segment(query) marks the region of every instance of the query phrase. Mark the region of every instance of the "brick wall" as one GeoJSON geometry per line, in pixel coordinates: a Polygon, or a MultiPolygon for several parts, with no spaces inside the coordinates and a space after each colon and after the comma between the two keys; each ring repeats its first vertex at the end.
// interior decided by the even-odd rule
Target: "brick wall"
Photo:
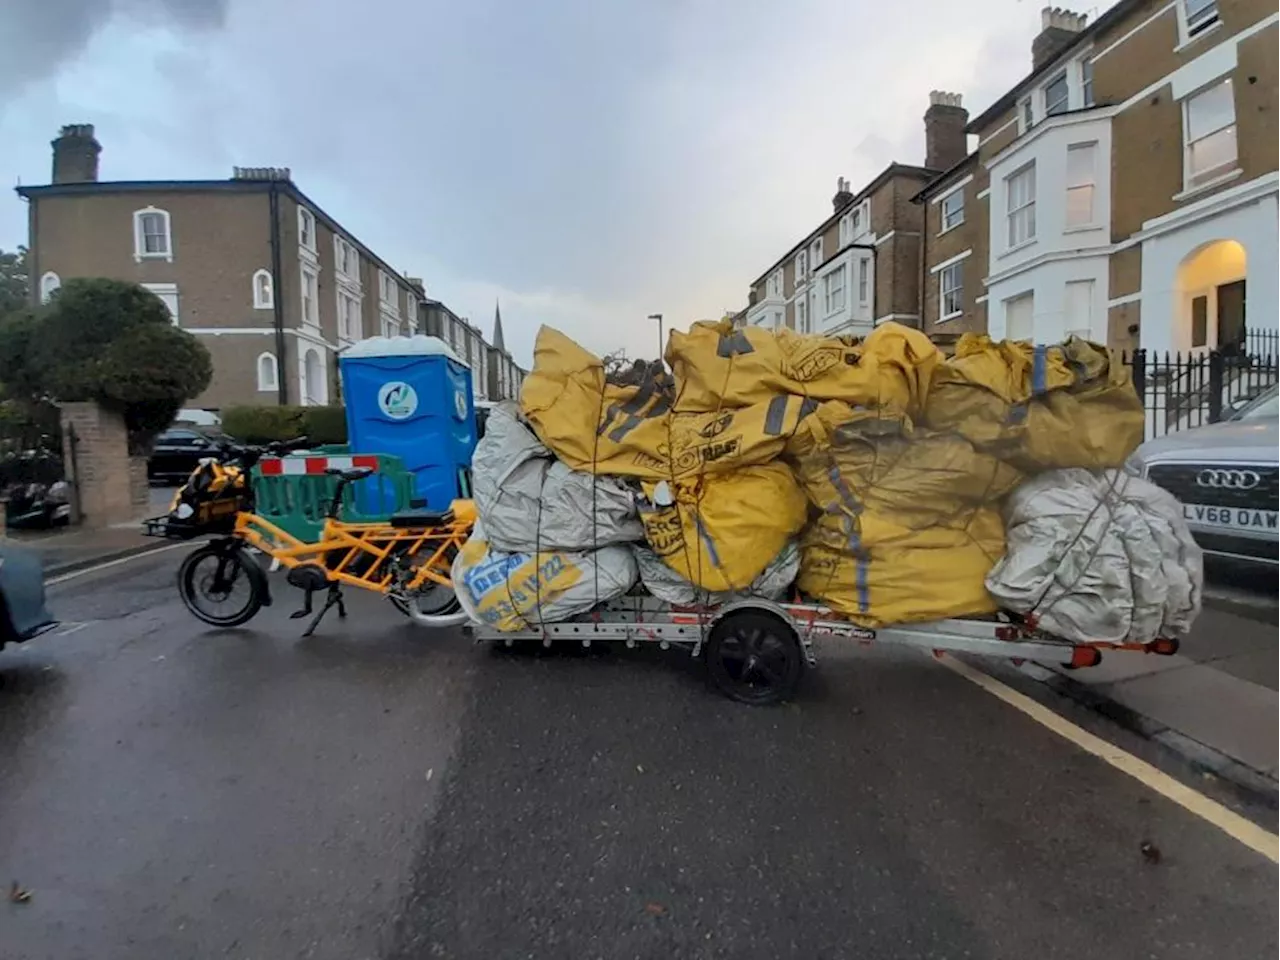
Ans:
{"type": "Polygon", "coordinates": [[[91,528],[100,528],[136,519],[149,502],[145,459],[129,457],[127,431],[122,417],[94,403],[67,403],[60,406],[60,414],[67,479],[75,492],[73,520],[91,528]]]}

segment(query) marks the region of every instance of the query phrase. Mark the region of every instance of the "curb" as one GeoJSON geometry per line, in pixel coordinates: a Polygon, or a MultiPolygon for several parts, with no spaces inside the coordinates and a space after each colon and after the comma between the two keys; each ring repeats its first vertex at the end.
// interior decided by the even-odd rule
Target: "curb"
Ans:
{"type": "Polygon", "coordinates": [[[1275,625],[1277,621],[1277,608],[1274,603],[1253,603],[1206,592],[1202,601],[1202,606],[1243,618],[1266,624],[1275,625]]]}
{"type": "Polygon", "coordinates": [[[150,543],[124,548],[45,567],[42,573],[46,581],[65,574],[76,572],[114,561],[155,551],[169,545],[172,541],[158,541],[150,543]]]}
{"type": "Polygon", "coordinates": [[[1096,689],[1039,664],[1025,663],[1018,671],[1027,677],[1038,681],[1055,692],[1089,709],[1124,728],[1166,748],[1199,771],[1213,774],[1252,800],[1272,809],[1280,809],[1280,784],[1268,774],[1259,771],[1211,746],[1202,743],[1107,696],[1096,689]]]}

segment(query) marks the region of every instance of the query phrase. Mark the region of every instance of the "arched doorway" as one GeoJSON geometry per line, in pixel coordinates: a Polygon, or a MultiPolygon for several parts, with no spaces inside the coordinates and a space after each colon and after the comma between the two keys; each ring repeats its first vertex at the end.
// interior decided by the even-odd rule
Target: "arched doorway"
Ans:
{"type": "Polygon", "coordinates": [[[324,371],[324,367],[318,349],[309,346],[304,353],[303,364],[302,402],[306,405],[324,405],[327,401],[327,384],[324,371]]]}
{"type": "Polygon", "coordinates": [[[1242,349],[1246,338],[1246,320],[1245,303],[1247,267],[1247,254],[1243,245],[1234,240],[1217,240],[1199,247],[1182,260],[1177,271],[1177,324],[1174,341],[1176,349],[1197,353],[1218,349],[1230,351],[1242,349]]]}

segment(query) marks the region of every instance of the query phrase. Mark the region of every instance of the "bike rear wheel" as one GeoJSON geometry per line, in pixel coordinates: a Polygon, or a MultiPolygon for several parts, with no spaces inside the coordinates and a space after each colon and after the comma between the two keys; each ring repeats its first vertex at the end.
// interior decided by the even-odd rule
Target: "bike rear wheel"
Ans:
{"type": "Polygon", "coordinates": [[[258,613],[265,601],[265,577],[254,559],[238,546],[211,543],[190,553],[179,567],[178,586],[181,599],[189,611],[203,622],[220,627],[234,627],[246,623],[258,613]]]}

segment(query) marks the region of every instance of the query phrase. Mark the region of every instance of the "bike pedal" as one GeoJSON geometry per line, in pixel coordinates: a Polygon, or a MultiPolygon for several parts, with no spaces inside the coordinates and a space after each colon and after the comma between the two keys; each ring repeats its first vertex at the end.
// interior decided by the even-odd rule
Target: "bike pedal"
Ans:
{"type": "Polygon", "coordinates": [[[312,612],[306,609],[301,609],[290,614],[290,619],[300,619],[309,615],[312,612]]]}

